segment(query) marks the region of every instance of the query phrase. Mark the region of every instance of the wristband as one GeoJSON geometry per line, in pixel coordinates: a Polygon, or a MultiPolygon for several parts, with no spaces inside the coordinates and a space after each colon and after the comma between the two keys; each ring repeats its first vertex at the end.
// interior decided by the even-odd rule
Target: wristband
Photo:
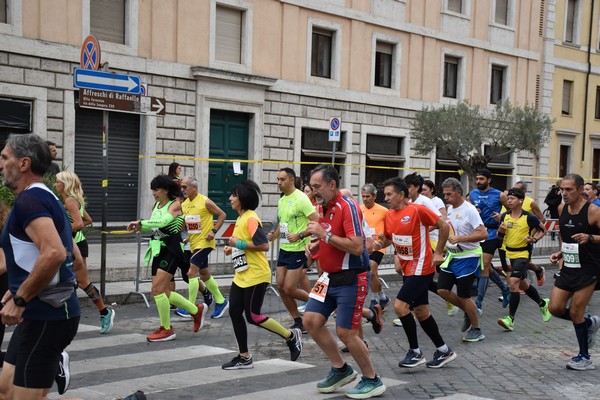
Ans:
{"type": "Polygon", "coordinates": [[[245,250],[246,249],[248,245],[247,242],[244,241],[240,239],[239,238],[236,242],[236,243],[235,247],[241,250],[245,250]]]}
{"type": "Polygon", "coordinates": [[[219,231],[215,228],[214,227],[211,231],[215,234],[219,231]]]}
{"type": "Polygon", "coordinates": [[[538,239],[534,237],[533,238],[533,243],[537,243],[538,241],[538,239]]]}

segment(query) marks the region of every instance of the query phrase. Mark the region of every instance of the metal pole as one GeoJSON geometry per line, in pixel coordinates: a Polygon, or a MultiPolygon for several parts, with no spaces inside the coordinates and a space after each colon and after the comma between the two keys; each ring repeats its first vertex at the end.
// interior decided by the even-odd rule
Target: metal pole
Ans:
{"type": "Polygon", "coordinates": [[[336,146],[336,142],[334,142],[336,141],[332,142],[332,165],[336,164],[335,163],[336,146]]]}
{"type": "Polygon", "coordinates": [[[101,287],[100,291],[106,300],[105,285],[106,287],[106,262],[107,220],[108,198],[108,159],[107,155],[108,151],[109,114],[109,111],[103,111],[102,141],[103,163],[103,175],[102,184],[103,192],[102,215],[101,255],[101,264],[100,271],[101,287]]]}

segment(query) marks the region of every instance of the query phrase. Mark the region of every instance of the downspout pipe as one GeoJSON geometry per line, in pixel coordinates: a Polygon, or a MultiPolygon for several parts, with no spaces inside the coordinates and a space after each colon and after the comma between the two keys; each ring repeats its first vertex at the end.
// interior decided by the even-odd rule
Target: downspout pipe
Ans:
{"type": "Polygon", "coordinates": [[[582,163],[585,159],[586,148],[587,128],[589,95],[590,78],[592,65],[591,62],[592,35],[592,31],[594,15],[595,1],[597,0],[591,0],[591,8],[589,24],[589,33],[587,55],[587,61],[586,86],[585,93],[584,116],[583,126],[582,145],[582,163]]]}

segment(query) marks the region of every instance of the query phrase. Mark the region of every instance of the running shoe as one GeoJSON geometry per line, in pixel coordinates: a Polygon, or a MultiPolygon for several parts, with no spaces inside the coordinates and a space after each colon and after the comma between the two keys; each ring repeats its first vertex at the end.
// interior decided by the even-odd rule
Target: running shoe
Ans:
{"type": "Polygon", "coordinates": [[[190,313],[184,309],[182,308],[177,308],[179,309],[175,310],[175,314],[183,318],[190,319],[190,320],[193,319],[190,313]]]}
{"type": "Polygon", "coordinates": [[[213,303],[214,302],[212,294],[207,290],[206,289],[206,293],[202,293],[204,301],[205,306],[206,308],[210,307],[213,303]]]}
{"type": "Polygon", "coordinates": [[[544,298],[545,304],[545,305],[539,308],[544,322],[548,322],[551,318],[551,315],[548,310],[549,300],[547,297],[545,300],[544,298]]]}
{"type": "Polygon", "coordinates": [[[463,341],[468,342],[475,342],[483,340],[485,336],[481,330],[480,328],[470,328],[466,333],[464,337],[463,336],[463,341]]]}
{"type": "Polygon", "coordinates": [[[299,323],[295,321],[293,325],[289,327],[290,330],[295,329],[299,329],[303,334],[307,334],[307,332],[303,325],[304,324],[300,321],[299,323]]]}
{"type": "Polygon", "coordinates": [[[297,308],[298,312],[302,314],[305,312],[307,302],[302,302],[297,308]]]}
{"type": "Polygon", "coordinates": [[[600,317],[593,315],[595,316],[589,316],[589,318],[591,322],[590,326],[588,328],[588,348],[592,348],[595,344],[596,338],[596,334],[598,330],[600,327],[600,317]]]}
{"type": "Polygon", "coordinates": [[[413,350],[414,349],[409,349],[406,356],[405,357],[399,364],[400,368],[401,367],[413,368],[420,365],[427,362],[426,361],[426,360],[423,354],[424,353],[418,353],[413,350]]]}
{"type": "Polygon", "coordinates": [[[448,316],[452,317],[458,313],[459,309],[458,307],[447,301],[446,303],[448,311],[447,310],[448,316]]]}
{"type": "Polygon", "coordinates": [[[57,384],[57,390],[60,395],[64,394],[68,390],[70,383],[70,359],[69,354],[65,351],[63,351],[59,360],[59,369],[55,377],[55,381],[57,384]]]}
{"type": "Polygon", "coordinates": [[[379,300],[379,304],[382,310],[382,312],[385,312],[388,305],[389,305],[390,301],[389,297],[385,296],[387,297],[385,299],[381,299],[379,300]]]}
{"type": "Polygon", "coordinates": [[[147,337],[147,341],[152,342],[157,342],[174,340],[176,338],[176,334],[175,334],[173,329],[168,330],[161,326],[159,329],[155,330],[152,334],[147,337]]]}
{"type": "Polygon", "coordinates": [[[246,358],[238,354],[230,361],[222,365],[222,369],[227,370],[246,369],[250,369],[254,367],[252,356],[246,358]]]}
{"type": "Polygon", "coordinates": [[[379,396],[385,392],[386,388],[381,379],[377,376],[373,379],[368,379],[363,376],[357,385],[353,388],[347,391],[345,395],[349,398],[356,399],[367,399],[373,397],[379,396]]]}
{"type": "Polygon", "coordinates": [[[504,287],[502,290],[502,307],[505,308],[510,304],[510,290],[508,286],[504,286],[504,287]]]}
{"type": "Polygon", "coordinates": [[[463,318],[463,323],[461,328],[461,332],[465,332],[465,331],[469,330],[469,329],[471,325],[471,321],[469,317],[465,311],[463,318]]]}
{"type": "Polygon", "coordinates": [[[497,319],[499,320],[496,322],[505,329],[509,331],[513,331],[514,327],[513,325],[514,325],[513,319],[509,316],[505,316],[507,317],[497,319]]]}
{"type": "Polygon", "coordinates": [[[538,286],[542,286],[544,284],[545,280],[545,268],[542,266],[536,271],[535,272],[537,280],[537,284],[538,286]]]}
{"type": "Polygon", "coordinates": [[[211,318],[215,319],[223,317],[223,316],[228,309],[229,307],[229,303],[227,299],[225,298],[223,303],[217,304],[215,306],[214,312],[212,313],[211,318]]]}
{"type": "Polygon", "coordinates": [[[205,322],[206,315],[208,310],[208,307],[206,307],[202,304],[198,304],[196,305],[198,309],[197,313],[192,316],[194,321],[193,332],[197,332],[204,326],[205,322]]]}
{"type": "Polygon", "coordinates": [[[176,306],[172,304],[170,304],[170,311],[173,311],[173,313],[176,309],[177,311],[177,306],[176,306]]]}
{"type": "Polygon", "coordinates": [[[296,361],[300,356],[302,352],[302,334],[301,330],[297,328],[294,328],[290,330],[292,334],[290,338],[285,341],[288,346],[290,351],[290,357],[291,361],[296,361]]]}
{"type": "Polygon", "coordinates": [[[115,311],[111,308],[107,308],[108,312],[106,315],[102,315],[100,316],[101,324],[100,334],[104,334],[108,333],[112,330],[113,326],[113,323],[115,315],[115,311]]]}
{"type": "Polygon", "coordinates": [[[372,298],[371,299],[370,303],[369,308],[374,306],[374,305],[378,304],[378,299],[372,298]]]}
{"type": "Polygon", "coordinates": [[[115,400],[147,400],[147,398],[145,394],[141,391],[139,390],[134,393],[123,398],[119,397],[114,399],[115,400]]]}
{"type": "Polygon", "coordinates": [[[332,367],[330,371],[326,377],[317,383],[317,390],[322,393],[332,393],[340,387],[349,383],[355,380],[358,374],[352,367],[345,363],[346,371],[340,371],[340,369],[334,368],[332,367]]]}
{"type": "Polygon", "coordinates": [[[577,370],[582,371],[587,370],[591,370],[595,369],[595,368],[590,357],[586,357],[581,355],[574,357],[566,364],[566,368],[572,370],[577,370]]]}
{"type": "Polygon", "coordinates": [[[383,325],[382,322],[382,306],[378,304],[377,304],[369,309],[374,313],[373,317],[368,321],[372,323],[373,330],[375,334],[379,334],[382,330],[383,325]]]}
{"type": "Polygon", "coordinates": [[[457,358],[457,354],[453,352],[451,348],[448,347],[448,352],[442,352],[438,350],[434,351],[433,360],[426,362],[426,366],[430,368],[440,368],[457,358]]]}
{"type": "Polygon", "coordinates": [[[401,321],[400,318],[397,318],[393,320],[392,323],[394,326],[401,327],[403,326],[401,321]]]}

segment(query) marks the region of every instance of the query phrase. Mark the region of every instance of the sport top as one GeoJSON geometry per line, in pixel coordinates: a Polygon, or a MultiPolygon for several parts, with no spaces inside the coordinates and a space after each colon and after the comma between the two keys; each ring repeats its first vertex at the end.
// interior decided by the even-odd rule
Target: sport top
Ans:
{"type": "Polygon", "coordinates": [[[499,222],[492,217],[494,213],[500,214],[502,209],[501,196],[501,191],[491,187],[486,191],[482,191],[478,189],[475,189],[470,192],[470,201],[476,208],[479,213],[484,224],[488,231],[488,240],[495,239],[497,236],[497,227],[499,226],[499,222]]]}
{"type": "Polygon", "coordinates": [[[193,252],[198,249],[210,248],[215,249],[215,239],[211,240],[206,240],[206,237],[214,227],[213,214],[207,209],[206,205],[207,197],[198,193],[194,200],[187,198],[181,205],[188,234],[188,239],[190,244],[190,248],[193,252]]]}

